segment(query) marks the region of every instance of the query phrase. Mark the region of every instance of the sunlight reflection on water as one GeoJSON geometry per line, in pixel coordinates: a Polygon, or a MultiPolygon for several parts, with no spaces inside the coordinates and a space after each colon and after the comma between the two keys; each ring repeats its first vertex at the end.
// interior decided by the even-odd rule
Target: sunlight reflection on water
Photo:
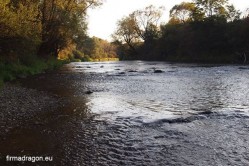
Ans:
{"type": "Polygon", "coordinates": [[[189,116],[204,112],[232,113],[236,113],[237,108],[242,113],[248,115],[249,103],[248,99],[249,85],[248,72],[245,70],[239,70],[239,66],[221,66],[185,64],[171,64],[160,62],[126,61],[128,62],[111,62],[89,63],[73,63],[69,65],[73,72],[83,72],[95,81],[90,85],[93,90],[102,89],[102,91],[94,94],[91,100],[91,109],[93,113],[110,112],[116,112],[115,116],[135,116],[138,114],[146,120],[155,120],[159,118],[176,118],[180,116],[189,116]],[[155,73],[154,70],[161,70],[163,73],[155,73]],[[101,74],[102,79],[99,78],[101,74]]]}

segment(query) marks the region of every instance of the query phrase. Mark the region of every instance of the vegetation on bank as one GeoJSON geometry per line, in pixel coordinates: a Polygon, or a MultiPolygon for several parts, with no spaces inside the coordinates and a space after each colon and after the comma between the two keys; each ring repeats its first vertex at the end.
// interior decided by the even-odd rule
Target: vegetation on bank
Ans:
{"type": "Polygon", "coordinates": [[[65,50],[60,53],[59,54],[59,58],[62,59],[68,59],[68,58],[73,61],[100,61],[116,59],[118,58],[116,51],[117,48],[116,47],[113,43],[109,43],[108,41],[95,37],[89,38],[91,37],[85,36],[78,40],[77,42],[71,51],[69,50],[65,50]]]}
{"type": "Polygon", "coordinates": [[[87,36],[87,20],[86,18],[88,9],[97,7],[102,4],[102,0],[82,0],[78,1],[66,0],[0,0],[0,85],[5,81],[13,80],[18,77],[22,77],[39,73],[56,67],[67,61],[92,61],[96,59],[102,59],[117,58],[114,45],[108,42],[98,38],[91,38],[87,36]]]}
{"type": "Polygon", "coordinates": [[[41,73],[46,71],[53,70],[59,67],[65,63],[67,63],[67,61],[65,61],[59,60],[53,57],[50,58],[46,60],[41,58],[37,58],[32,57],[32,59],[29,59],[29,62],[11,62],[13,63],[0,62],[0,86],[3,85],[4,82],[13,80],[17,78],[24,78],[30,75],[33,75],[41,73]]]}
{"type": "Polygon", "coordinates": [[[162,8],[157,8],[153,6],[146,7],[145,9],[135,11],[129,15],[123,18],[118,21],[116,31],[113,35],[117,48],[120,59],[160,60],[180,62],[213,63],[248,63],[249,47],[249,14],[238,11],[233,5],[229,4],[228,0],[212,0],[208,1],[204,0],[193,0],[193,2],[183,2],[174,6],[170,11],[170,19],[168,23],[160,25],[158,25],[158,20],[160,19],[163,12],[162,8]]]}

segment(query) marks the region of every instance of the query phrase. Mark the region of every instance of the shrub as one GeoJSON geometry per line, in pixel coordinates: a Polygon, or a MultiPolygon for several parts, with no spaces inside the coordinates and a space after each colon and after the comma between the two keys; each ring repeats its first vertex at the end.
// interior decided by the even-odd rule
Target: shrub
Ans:
{"type": "Polygon", "coordinates": [[[84,58],[84,55],[81,51],[75,50],[74,49],[73,54],[75,59],[80,59],[84,58]]]}

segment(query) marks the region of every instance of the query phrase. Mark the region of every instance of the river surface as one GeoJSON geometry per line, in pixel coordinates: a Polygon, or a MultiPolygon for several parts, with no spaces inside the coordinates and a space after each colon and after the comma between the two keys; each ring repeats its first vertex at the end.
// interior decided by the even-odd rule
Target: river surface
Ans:
{"type": "Polygon", "coordinates": [[[52,73],[36,76],[32,78],[21,80],[18,84],[22,86],[57,95],[65,100],[57,110],[49,110],[39,115],[40,124],[18,128],[7,140],[8,148],[4,148],[7,153],[31,155],[53,156],[54,161],[49,163],[38,163],[42,165],[70,165],[75,166],[102,165],[106,166],[119,165],[137,166],[144,165],[148,166],[167,165],[195,165],[202,166],[213,165],[222,166],[249,165],[249,67],[241,66],[206,65],[184,64],[172,64],[160,62],[129,61],[125,62],[71,63],[52,73]]]}

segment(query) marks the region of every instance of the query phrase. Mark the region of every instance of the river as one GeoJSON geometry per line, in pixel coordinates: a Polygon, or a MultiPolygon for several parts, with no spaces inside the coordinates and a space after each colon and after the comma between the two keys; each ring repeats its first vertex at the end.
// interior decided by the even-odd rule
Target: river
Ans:
{"type": "Polygon", "coordinates": [[[74,166],[91,165],[125,165],[136,166],[145,165],[150,166],[165,165],[221,165],[249,165],[249,67],[245,66],[181,64],[158,62],[131,61],[123,62],[97,62],[71,63],[64,66],[58,71],[16,81],[18,85],[54,95],[62,98],[59,108],[39,114],[40,122],[35,125],[18,128],[4,140],[7,147],[0,150],[4,154],[53,156],[54,161],[49,163],[38,163],[42,165],[70,165],[74,166]]]}

